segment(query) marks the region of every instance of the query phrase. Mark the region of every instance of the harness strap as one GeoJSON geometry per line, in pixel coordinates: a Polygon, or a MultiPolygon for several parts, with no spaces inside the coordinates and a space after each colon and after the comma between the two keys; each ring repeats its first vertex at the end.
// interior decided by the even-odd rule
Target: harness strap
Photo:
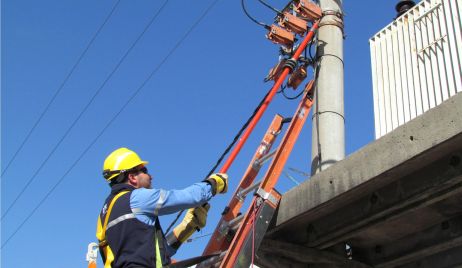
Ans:
{"type": "MultiPolygon", "coordinates": [[[[109,247],[107,243],[106,237],[106,233],[108,229],[125,220],[135,218],[137,213],[142,212],[138,209],[132,209],[132,213],[129,213],[118,217],[110,222],[109,221],[110,216],[113,207],[116,201],[123,195],[130,191],[122,191],[115,196],[111,201],[109,205],[108,209],[104,218],[104,222],[101,229],[97,231],[97,237],[99,241],[99,246],[104,248],[104,251],[108,251],[108,256],[106,256],[105,268],[107,267],[109,268],[114,258],[112,251],[109,247]]],[[[157,218],[155,224],[155,237],[156,263],[156,267],[163,267],[162,262],[161,251],[165,251],[163,243],[159,241],[162,237],[162,232],[157,218]]],[[[165,199],[165,192],[163,196],[161,193],[160,203],[162,204],[165,199]]],[[[100,225],[101,220],[98,216],[98,225],[100,225]]]]}
{"type": "Polygon", "coordinates": [[[129,192],[130,191],[123,191],[119,193],[111,200],[111,201],[106,214],[102,228],[102,233],[101,238],[97,238],[101,241],[99,241],[99,245],[103,247],[107,245],[106,236],[107,227],[110,215],[112,211],[112,209],[116,201],[123,195],[129,192]]]}

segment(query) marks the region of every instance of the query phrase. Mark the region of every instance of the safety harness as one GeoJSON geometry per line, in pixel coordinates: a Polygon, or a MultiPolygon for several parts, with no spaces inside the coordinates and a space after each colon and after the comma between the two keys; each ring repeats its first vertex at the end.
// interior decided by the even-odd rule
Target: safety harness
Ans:
{"type": "MultiPolygon", "coordinates": [[[[105,257],[104,268],[112,268],[111,265],[115,258],[114,254],[107,241],[106,233],[108,229],[125,220],[135,218],[135,213],[131,213],[120,216],[110,222],[109,221],[110,216],[114,205],[119,198],[124,195],[131,191],[122,191],[117,194],[111,201],[107,209],[103,225],[101,222],[101,218],[102,217],[98,216],[98,220],[96,236],[99,242],[99,246],[101,250],[105,257]]],[[[156,261],[156,268],[160,268],[164,266],[162,264],[161,251],[158,240],[159,232],[161,232],[160,225],[157,218],[155,224],[156,229],[155,234],[156,261]]]]}

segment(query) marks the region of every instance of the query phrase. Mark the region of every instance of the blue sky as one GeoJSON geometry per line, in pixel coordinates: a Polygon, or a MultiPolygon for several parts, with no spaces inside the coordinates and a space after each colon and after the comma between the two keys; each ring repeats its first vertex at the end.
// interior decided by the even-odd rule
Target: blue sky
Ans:
{"type": "MultiPolygon", "coordinates": [[[[2,216],[20,193],[25,191],[1,221],[2,267],[86,267],[85,256],[88,243],[95,240],[96,217],[109,190],[101,176],[102,163],[106,155],[118,147],[128,147],[138,152],[142,158],[150,161],[149,168],[154,178],[154,186],[168,189],[185,187],[203,178],[208,172],[271,85],[263,83],[263,78],[278,59],[278,47],[265,39],[265,30],[250,21],[241,10],[240,1],[221,0],[217,2],[203,19],[183,41],[178,43],[214,0],[194,1],[169,0],[150,27],[114,73],[107,79],[118,63],[165,1],[122,0],[21,150],[5,171],[7,165],[102,23],[117,1],[113,0],[97,1],[17,0],[2,1],[1,158],[1,204],[2,216]],[[82,115],[83,110],[98,89],[101,89],[82,115]],[[138,89],[138,93],[131,101],[126,103],[138,89]],[[146,80],[154,70],[154,76],[146,80]]],[[[346,150],[349,155],[374,139],[372,91],[368,39],[393,20],[395,1],[377,0],[373,1],[345,1],[345,91],[346,150]]],[[[217,222],[219,215],[248,164],[267,126],[276,112],[290,117],[298,103],[277,95],[230,170],[230,193],[213,199],[208,224],[201,234],[211,233],[217,222]]],[[[311,149],[311,122],[308,121],[286,166],[309,173],[311,149]]],[[[203,238],[184,245],[176,257],[181,259],[201,254],[208,238],[203,238]]],[[[260,20],[270,23],[275,13],[255,1],[247,1],[249,12],[260,20]]],[[[281,177],[277,188],[283,193],[296,185],[288,178],[281,177]]],[[[286,1],[267,1],[279,8],[285,5],[286,1]]],[[[164,217],[161,220],[165,229],[173,217],[164,217]]],[[[304,177],[287,169],[292,176],[301,181],[304,177]]]]}

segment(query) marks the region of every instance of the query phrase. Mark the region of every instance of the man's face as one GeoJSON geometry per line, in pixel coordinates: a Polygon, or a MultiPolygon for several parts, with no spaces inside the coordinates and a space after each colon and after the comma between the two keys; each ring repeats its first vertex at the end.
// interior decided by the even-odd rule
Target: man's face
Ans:
{"type": "Polygon", "coordinates": [[[149,174],[147,168],[143,166],[141,166],[138,170],[138,172],[134,173],[134,175],[137,180],[137,188],[145,188],[150,189],[152,188],[151,184],[152,180],[152,178],[149,174]]]}

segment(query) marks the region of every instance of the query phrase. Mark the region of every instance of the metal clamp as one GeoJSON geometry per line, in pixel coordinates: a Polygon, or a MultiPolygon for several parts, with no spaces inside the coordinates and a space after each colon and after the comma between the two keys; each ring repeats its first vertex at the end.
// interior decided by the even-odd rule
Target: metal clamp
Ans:
{"type": "Polygon", "coordinates": [[[342,34],[344,34],[344,30],[343,15],[340,11],[332,10],[324,10],[323,12],[323,16],[330,15],[337,17],[327,20],[323,17],[323,18],[319,24],[319,29],[320,27],[329,25],[336,26],[340,28],[342,32],[342,34]]]}
{"type": "Polygon", "coordinates": [[[244,188],[240,187],[237,192],[235,197],[239,202],[243,202],[245,199],[245,194],[243,192],[244,188]]]}
{"type": "Polygon", "coordinates": [[[344,25],[342,21],[335,20],[331,20],[329,21],[324,21],[320,22],[319,27],[320,29],[323,25],[324,26],[330,25],[339,27],[342,31],[343,33],[344,25]]]}
{"type": "Polygon", "coordinates": [[[322,13],[323,16],[330,15],[336,16],[337,17],[341,19],[343,19],[343,13],[337,10],[323,10],[322,13]]]}
{"type": "Polygon", "coordinates": [[[263,200],[268,200],[275,205],[279,204],[278,203],[278,199],[275,196],[270,193],[265,191],[263,188],[259,188],[256,192],[256,195],[260,196],[263,200]]]}

